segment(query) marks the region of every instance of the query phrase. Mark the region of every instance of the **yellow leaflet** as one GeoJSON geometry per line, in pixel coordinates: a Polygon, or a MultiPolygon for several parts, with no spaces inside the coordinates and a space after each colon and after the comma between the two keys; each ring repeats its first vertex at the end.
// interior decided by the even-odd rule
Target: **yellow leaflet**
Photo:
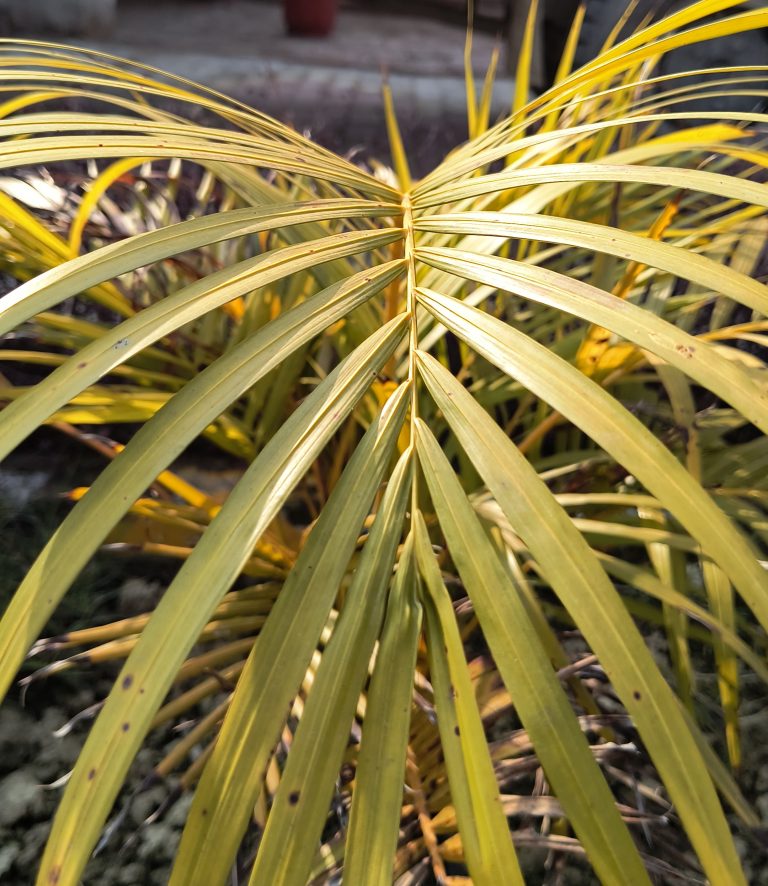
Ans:
{"type": "MultiPolygon", "coordinates": [[[[379,407],[383,407],[387,401],[398,388],[398,384],[391,380],[381,380],[377,379],[372,384],[371,389],[377,400],[379,407]]],[[[403,424],[398,437],[398,451],[401,455],[408,448],[410,441],[410,432],[409,425],[407,422],[403,424]]]]}
{"type": "MultiPolygon", "coordinates": [[[[177,544],[189,545],[192,541],[188,534],[194,530],[197,535],[201,534],[210,520],[221,510],[221,506],[171,472],[164,472],[156,481],[171,490],[170,482],[177,487],[172,490],[182,498],[181,490],[186,489],[185,495],[202,497],[203,504],[195,505],[202,513],[196,516],[203,521],[197,524],[194,513],[185,514],[169,503],[149,498],[140,498],[130,508],[128,513],[147,521],[154,521],[183,534],[177,537],[168,528],[160,530],[163,534],[162,542],[168,547],[177,544]]],[[[295,559],[295,553],[279,540],[276,530],[277,525],[269,528],[255,545],[254,556],[281,567],[290,568],[295,559]]],[[[137,529],[141,531],[141,526],[128,527],[121,525],[111,537],[112,541],[133,544],[151,540],[145,534],[137,535],[137,529]]],[[[83,498],[91,487],[75,487],[66,494],[66,499],[76,502],[83,498]]]]}
{"type": "MultiPolygon", "coordinates": [[[[611,333],[603,327],[591,325],[577,352],[575,363],[580,370],[590,377],[603,377],[608,373],[620,367],[636,353],[636,347],[625,342],[611,346],[611,333]]],[[[669,201],[648,232],[648,239],[660,240],[678,212],[683,191],[679,191],[673,199],[669,201]]],[[[632,260],[613,290],[613,295],[623,300],[629,296],[641,272],[645,269],[646,265],[632,260]]]]}
{"type": "MultiPolygon", "coordinates": [[[[740,684],[738,659],[732,650],[727,648],[720,637],[715,637],[715,656],[718,679],[718,688],[723,708],[726,743],[730,765],[734,771],[738,771],[742,760],[740,734],[738,716],[740,684]]],[[[710,609],[731,631],[735,625],[734,592],[729,580],[716,565],[702,558],[701,562],[705,588],[709,602],[710,609]]]]}
{"type": "Polygon", "coordinates": [[[101,198],[112,185],[131,169],[149,162],[151,158],[141,157],[128,157],[111,164],[90,183],[71,225],[68,245],[72,257],[78,257],[82,244],[82,237],[85,226],[101,198]]]}
{"type": "MultiPolygon", "coordinates": [[[[600,52],[605,53],[615,46],[619,36],[637,7],[638,0],[631,0],[627,4],[625,9],[613,27],[601,48],[600,52]]],[[[647,20],[644,24],[647,24],[647,20]]]]}
{"type": "MultiPolygon", "coordinates": [[[[0,191],[0,213],[4,223],[10,221],[12,225],[17,225],[27,234],[31,235],[37,242],[40,247],[50,250],[57,258],[62,259],[68,257],[66,246],[62,240],[44,226],[33,216],[25,210],[6,194],[0,191]]],[[[11,225],[9,233],[13,234],[13,229],[11,225]]]]}
{"type": "MultiPolygon", "coordinates": [[[[33,239],[42,269],[54,267],[70,257],[69,247],[61,238],[47,228],[6,194],[0,191],[0,216],[6,229],[11,236],[18,235],[13,226],[18,226],[20,232],[33,239]]],[[[88,290],[101,304],[118,312],[125,317],[135,313],[129,303],[112,283],[102,283],[88,290]]],[[[29,250],[23,249],[29,255],[29,250]]]]}
{"type": "Polygon", "coordinates": [[[407,192],[412,188],[412,181],[407,156],[404,148],[396,115],[390,85],[385,82],[382,88],[386,124],[392,158],[399,185],[402,191],[407,192]]]}
{"type": "Polygon", "coordinates": [[[743,128],[723,123],[708,124],[686,129],[680,129],[654,138],[654,144],[668,144],[674,146],[680,143],[687,144],[693,139],[702,142],[702,148],[707,143],[712,143],[713,149],[717,142],[726,142],[747,137],[748,133],[743,128]]]}
{"type": "MultiPolygon", "coordinates": [[[[569,76],[573,68],[573,62],[586,11],[586,4],[581,2],[573,19],[566,42],[554,79],[554,85],[561,83],[569,76]]],[[[547,115],[542,126],[542,132],[549,132],[556,128],[562,109],[556,108],[547,115]]]]}
{"type": "Polygon", "coordinates": [[[51,99],[60,97],[60,93],[55,91],[49,91],[45,92],[35,92],[18,96],[5,102],[0,105],[0,119],[4,118],[15,112],[31,105],[36,104],[51,99]]]}
{"type": "Polygon", "coordinates": [[[477,134],[477,100],[471,60],[472,48],[473,26],[472,22],[474,9],[473,1],[469,0],[468,5],[468,19],[464,52],[464,68],[467,109],[468,129],[470,139],[475,138],[477,134]]]}
{"type": "Polygon", "coordinates": [[[536,24],[538,9],[538,0],[531,0],[520,52],[515,74],[515,89],[512,110],[513,116],[518,114],[527,103],[530,89],[530,80],[536,24]]]}
{"type": "Polygon", "coordinates": [[[493,49],[483,84],[480,103],[476,120],[476,135],[481,135],[487,131],[489,126],[490,114],[493,89],[500,53],[500,48],[497,43],[493,49]]]}
{"type": "MultiPolygon", "coordinates": [[[[171,471],[167,470],[160,473],[155,481],[189,504],[205,511],[208,516],[212,517],[221,508],[209,496],[171,471]]],[[[83,496],[89,487],[81,487],[69,493],[69,497],[76,501],[83,496]]],[[[116,454],[120,453],[125,447],[117,442],[112,444],[116,454]]]]}

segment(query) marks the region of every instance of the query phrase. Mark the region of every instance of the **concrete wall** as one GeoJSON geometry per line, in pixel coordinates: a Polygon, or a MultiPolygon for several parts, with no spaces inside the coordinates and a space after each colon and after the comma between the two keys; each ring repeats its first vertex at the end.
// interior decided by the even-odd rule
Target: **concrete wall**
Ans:
{"type": "Polygon", "coordinates": [[[105,36],[109,33],[114,23],[117,5],[117,0],[0,0],[0,36],[14,36],[35,37],[54,34],[63,35],[76,35],[105,36]]]}

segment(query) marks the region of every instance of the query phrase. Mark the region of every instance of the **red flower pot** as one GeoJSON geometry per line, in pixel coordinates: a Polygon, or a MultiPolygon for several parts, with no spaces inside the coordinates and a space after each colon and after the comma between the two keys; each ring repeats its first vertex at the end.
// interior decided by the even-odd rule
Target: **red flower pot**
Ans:
{"type": "Polygon", "coordinates": [[[292,34],[311,36],[324,36],[330,33],[333,28],[335,22],[338,0],[283,0],[283,4],[287,29],[292,34]]]}

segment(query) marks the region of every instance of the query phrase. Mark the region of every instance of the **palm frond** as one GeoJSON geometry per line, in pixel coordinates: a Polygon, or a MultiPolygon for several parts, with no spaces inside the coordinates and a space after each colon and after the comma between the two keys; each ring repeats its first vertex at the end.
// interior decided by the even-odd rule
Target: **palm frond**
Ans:
{"type": "Polygon", "coordinates": [[[746,668],[767,681],[768,290],[758,274],[766,244],[765,115],[677,111],[679,101],[736,92],[765,97],[762,69],[714,69],[697,85],[653,72],[659,55],[677,46],[768,25],[764,8],[710,20],[739,0],[702,0],[619,41],[612,35],[598,59],[572,71],[578,16],[554,86],[530,102],[522,70],[511,116],[488,126],[491,71],[479,102],[468,76],[470,139],[421,180],[412,182],[403,137],[387,102],[396,169],[372,174],[239,103],[161,72],[88,51],[40,43],[0,42],[0,164],[25,186],[0,192],[0,266],[18,270],[19,285],[0,299],[6,377],[0,378],[0,454],[5,458],[46,423],[109,459],[94,483],[69,493],[74,505],[31,566],[0,621],[0,684],[6,693],[28,654],[50,658],[24,685],[88,664],[123,662],[110,694],[62,728],[96,717],[58,808],[38,876],[40,885],[78,883],[94,848],[124,826],[110,814],[146,735],[185,716],[192,726],[146,775],[145,787],[178,774],[158,817],[185,791],[195,791],[170,882],[224,883],[234,864],[253,882],[420,882],[453,869],[479,883],[522,882],[529,873],[521,845],[588,862],[603,883],[646,883],[671,871],[664,854],[715,883],[746,883],[720,796],[750,828],[758,820],[721,756],[740,766],[739,710],[746,668]],[[81,570],[104,544],[162,555],[179,566],[154,611],[38,639],[81,570]],[[174,462],[201,435],[240,459],[240,479],[219,499],[180,475],[174,462]],[[44,208],[23,205],[36,169],[83,162],[83,194],[65,190],[44,208]],[[718,711],[719,748],[711,748],[700,712],[699,654],[715,661],[709,705],[718,711]],[[648,649],[646,633],[666,637],[670,680],[648,649]],[[124,445],[79,427],[123,427],[124,445]],[[204,109],[205,123],[186,119],[191,106],[204,109]],[[19,366],[37,374],[36,384],[16,377],[19,366]],[[627,774],[642,764],[653,785],[627,774]],[[175,205],[181,187],[195,212],[175,205]]]}

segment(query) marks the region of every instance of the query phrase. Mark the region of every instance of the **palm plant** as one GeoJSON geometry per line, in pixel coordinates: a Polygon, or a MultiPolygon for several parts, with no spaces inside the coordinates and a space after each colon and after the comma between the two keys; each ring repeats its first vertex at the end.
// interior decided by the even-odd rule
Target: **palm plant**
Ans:
{"type": "Polygon", "coordinates": [[[7,258],[20,257],[27,280],[0,300],[0,331],[32,336],[34,347],[7,357],[55,367],[34,387],[1,389],[0,450],[4,456],[46,421],[80,436],[74,425],[140,423],[125,447],[104,444],[111,461],[42,549],[0,622],[0,679],[5,693],[27,654],[91,647],[44,673],[87,660],[125,659],[66,786],[41,865],[39,884],[77,884],[148,730],[192,712],[195,724],[148,778],[159,779],[187,764],[179,785],[195,791],[170,883],[223,883],[233,864],[251,865],[251,883],[304,883],[343,874],[346,883],[420,882],[429,875],[490,884],[522,882],[520,844],[584,854],[602,883],[645,883],[664,866],[643,842],[641,824],[677,818],[707,879],[718,884],[746,882],[718,794],[749,825],[757,819],[697,723],[694,648],[711,648],[716,661],[724,740],[732,767],[739,767],[739,665],[767,679],[768,580],[764,563],[768,398],[764,359],[768,291],[753,275],[766,236],[765,154],[758,138],[765,114],[676,113],[679,100],[737,92],[762,96],[762,71],[740,68],[708,72],[698,84],[652,76],[658,56],[677,45],[768,25],[768,9],[701,21],[739,0],[704,0],[607,47],[596,61],[571,72],[578,15],[554,87],[528,102],[529,27],[511,115],[489,128],[487,90],[479,103],[468,76],[470,139],[422,180],[413,183],[393,113],[388,114],[395,170],[364,171],[255,111],[187,83],[85,51],[28,43],[0,44],[3,168],[111,159],[67,224],[35,220],[8,191],[2,205],[7,258]],[[105,539],[121,537],[129,511],[156,526],[183,563],[152,614],[38,641],[62,596],[105,539]],[[112,186],[129,170],[167,169],[165,161],[203,170],[193,218],[121,207],[112,186]],[[248,464],[223,504],[170,471],[173,461],[202,433],[248,464]],[[667,631],[674,688],[650,653],[635,620],[667,631]],[[636,784],[616,761],[645,751],[663,791],[636,784]],[[73,298],[90,307],[87,319],[49,311],[73,298]],[[109,218],[127,218],[121,239],[106,243],[109,218]],[[565,646],[554,626],[576,627],[578,650],[565,646]],[[555,821],[550,833],[516,825],[534,817],[555,821]],[[219,123],[194,123],[183,112],[199,106],[219,123]],[[306,525],[287,520],[285,506],[299,502],[306,525]],[[666,132],[661,124],[683,118],[688,128],[666,132]],[[639,790],[652,812],[631,805],[639,790]]]}

